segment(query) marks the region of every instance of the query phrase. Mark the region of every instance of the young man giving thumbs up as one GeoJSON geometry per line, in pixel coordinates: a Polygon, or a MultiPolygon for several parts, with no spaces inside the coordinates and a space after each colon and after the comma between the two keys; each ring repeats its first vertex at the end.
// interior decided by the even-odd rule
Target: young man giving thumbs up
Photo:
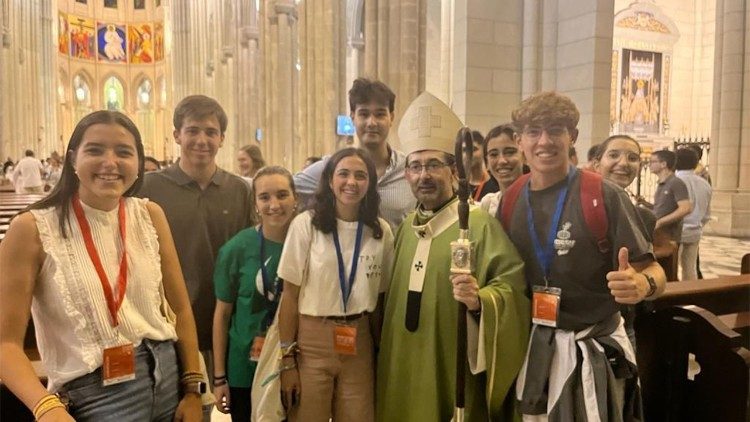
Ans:
{"type": "Polygon", "coordinates": [[[516,390],[524,420],[642,420],[634,350],[625,332],[619,304],[632,304],[656,298],[665,288],[665,274],[654,259],[652,247],[642,222],[624,190],[609,182],[576,169],[568,162],[568,150],[577,138],[579,113],[575,104],[567,97],[551,91],[528,97],[511,115],[519,134],[518,142],[531,170],[530,177],[517,180],[519,192],[515,201],[504,195],[499,213],[511,239],[526,263],[526,278],[532,300],[532,329],[529,349],[517,382],[516,390]]]}

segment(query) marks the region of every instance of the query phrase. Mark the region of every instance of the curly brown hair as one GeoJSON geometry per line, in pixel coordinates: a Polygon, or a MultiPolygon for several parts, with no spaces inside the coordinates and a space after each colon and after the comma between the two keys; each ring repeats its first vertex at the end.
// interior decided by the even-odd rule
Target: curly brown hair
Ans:
{"type": "Polygon", "coordinates": [[[517,131],[520,132],[527,126],[540,126],[545,127],[553,125],[564,125],[571,132],[576,129],[580,116],[580,114],[576,106],[569,97],[553,91],[548,91],[535,94],[523,100],[519,106],[512,113],[512,122],[517,131]]]}

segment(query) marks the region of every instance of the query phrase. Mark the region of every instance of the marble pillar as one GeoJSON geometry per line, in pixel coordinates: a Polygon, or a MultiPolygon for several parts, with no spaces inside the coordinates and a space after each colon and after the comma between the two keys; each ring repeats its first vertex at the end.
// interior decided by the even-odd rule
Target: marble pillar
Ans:
{"type": "Polygon", "coordinates": [[[710,158],[710,170],[714,186],[711,210],[713,220],[709,226],[710,231],[720,235],[746,237],[750,236],[750,7],[745,0],[718,0],[716,4],[716,33],[714,71],[713,112],[710,158]]]}

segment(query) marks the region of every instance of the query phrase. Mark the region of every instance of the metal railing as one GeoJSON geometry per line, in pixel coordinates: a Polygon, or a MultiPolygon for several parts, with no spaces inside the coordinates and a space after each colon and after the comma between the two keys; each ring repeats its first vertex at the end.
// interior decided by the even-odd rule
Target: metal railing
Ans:
{"type": "MultiPolygon", "coordinates": [[[[629,191],[651,203],[653,203],[658,180],[657,176],[650,171],[648,166],[650,155],[643,154],[641,164],[640,173],[628,189],[629,191]]],[[[710,138],[702,137],[679,137],[674,139],[673,144],[673,150],[684,148],[690,146],[697,146],[701,151],[700,163],[707,169],[709,165],[710,138]]]]}

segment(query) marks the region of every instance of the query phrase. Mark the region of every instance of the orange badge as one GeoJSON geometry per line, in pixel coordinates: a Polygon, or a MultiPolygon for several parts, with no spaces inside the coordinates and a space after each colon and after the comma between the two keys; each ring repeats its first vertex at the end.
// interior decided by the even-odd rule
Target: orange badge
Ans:
{"type": "Polygon", "coordinates": [[[103,355],[103,364],[102,368],[103,376],[103,385],[106,386],[116,384],[135,379],[135,357],[133,343],[127,344],[110,348],[104,350],[103,355]]]}
{"type": "Polygon", "coordinates": [[[265,336],[256,336],[253,340],[251,347],[249,359],[255,362],[259,361],[260,356],[265,340],[265,336]]]}
{"type": "Polygon", "coordinates": [[[355,326],[347,325],[336,325],[334,333],[334,349],[336,353],[344,355],[351,355],[353,356],[357,354],[356,349],[357,329],[355,326]]]}
{"type": "Polygon", "coordinates": [[[557,321],[560,302],[560,295],[561,291],[559,288],[538,286],[534,286],[532,301],[532,322],[539,325],[543,325],[551,327],[557,327],[557,321]]]}

